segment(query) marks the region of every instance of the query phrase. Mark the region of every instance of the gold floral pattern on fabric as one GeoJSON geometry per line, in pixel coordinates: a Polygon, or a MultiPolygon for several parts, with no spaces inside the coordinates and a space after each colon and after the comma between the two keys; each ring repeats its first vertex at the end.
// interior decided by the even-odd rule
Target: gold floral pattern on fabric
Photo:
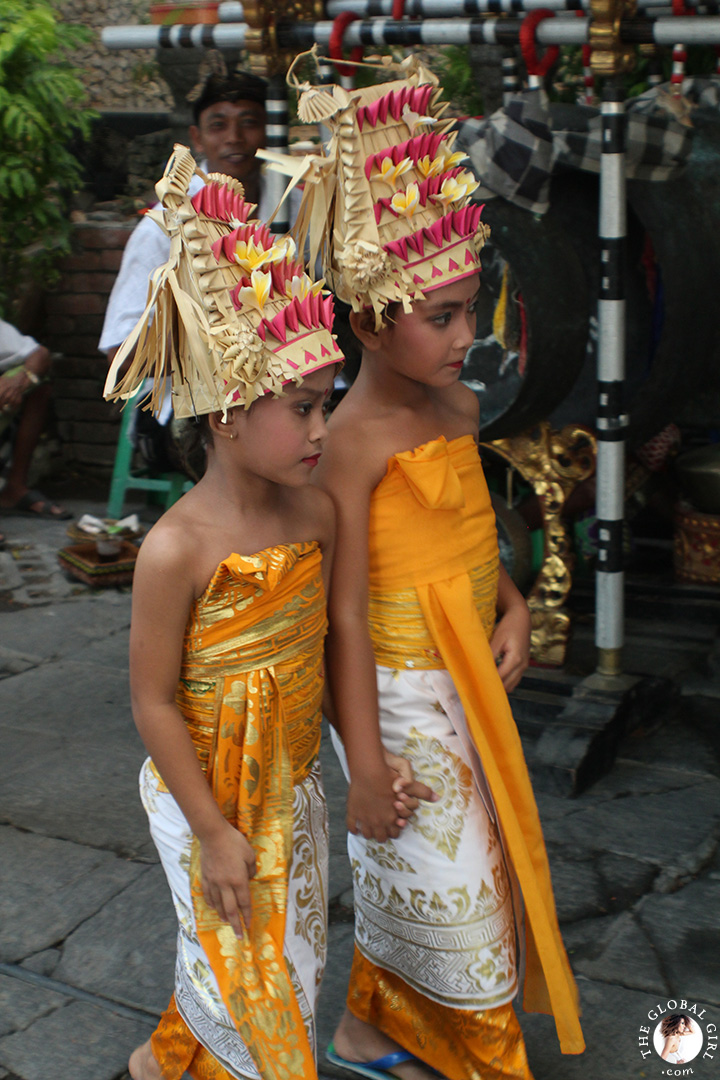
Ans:
{"type": "Polygon", "coordinates": [[[506,1002],[514,993],[516,985],[515,948],[515,928],[507,878],[500,869],[491,886],[483,879],[475,896],[462,886],[449,890],[403,886],[399,880],[394,884],[366,870],[358,860],[352,860],[352,867],[355,892],[356,942],[363,955],[374,964],[399,975],[417,991],[448,1007],[471,1008],[480,1000],[488,1007],[506,1002]]]}
{"type": "MultiPolygon", "coordinates": [[[[322,684],[322,651],[326,622],[320,551],[316,543],[298,543],[269,549],[249,557],[233,555],[220,564],[204,594],[193,604],[185,634],[183,659],[176,701],[186,720],[201,765],[223,815],[248,838],[255,852],[258,869],[250,884],[253,917],[249,931],[240,940],[205,902],[200,882],[198,841],[193,841],[190,862],[191,893],[197,933],[235,1026],[264,1080],[289,1080],[316,1075],[313,1053],[283,951],[289,870],[292,855],[294,786],[308,778],[319,749],[322,684]]],[[[316,935],[320,913],[313,913],[316,935]]]]}
{"type": "Polygon", "coordinates": [[[455,861],[464,826],[466,812],[470,803],[473,787],[472,772],[462,760],[452,753],[437,739],[424,735],[412,727],[401,754],[411,762],[414,776],[430,787],[439,797],[437,803],[420,803],[412,819],[413,825],[425,838],[452,861],[455,861]]]}
{"type": "Polygon", "coordinates": [[[370,840],[364,845],[367,856],[384,869],[394,870],[412,874],[416,873],[415,868],[406,860],[400,854],[395,843],[391,840],[381,842],[370,840]]]}
{"type": "Polygon", "coordinates": [[[304,806],[295,819],[304,821],[304,828],[294,830],[293,847],[293,859],[291,877],[295,894],[295,916],[294,932],[311,946],[317,961],[317,985],[321,979],[327,951],[327,913],[328,897],[326,891],[317,887],[317,867],[321,851],[327,850],[329,839],[328,825],[325,802],[318,773],[315,784],[311,785],[315,773],[311,773],[306,784],[296,791],[304,806]]]}
{"type": "MultiPolygon", "coordinates": [[[[380,591],[370,587],[368,614],[370,632],[376,663],[388,667],[401,667],[424,669],[443,668],[445,664],[427,626],[415,588],[396,591],[380,591]]],[[[495,559],[486,565],[477,567],[468,571],[476,608],[480,616],[487,638],[491,637],[495,622],[495,605],[500,562],[495,559]]]]}
{"type": "Polygon", "coordinates": [[[484,1010],[449,1008],[431,1000],[411,987],[400,977],[373,964],[356,949],[352,968],[348,1006],[358,1018],[377,1027],[450,1080],[532,1080],[520,1027],[511,1004],[484,1010]]]}

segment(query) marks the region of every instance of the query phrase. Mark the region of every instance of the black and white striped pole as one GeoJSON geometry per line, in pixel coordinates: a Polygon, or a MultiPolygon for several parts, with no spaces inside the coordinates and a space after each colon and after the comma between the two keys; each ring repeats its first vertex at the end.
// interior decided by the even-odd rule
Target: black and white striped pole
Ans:
{"type": "MultiPolygon", "coordinates": [[[[471,18],[396,21],[389,18],[358,20],[349,25],[343,36],[343,47],[362,46],[370,48],[485,44],[511,46],[519,42],[520,19],[507,17],[471,18]]],[[[187,48],[205,48],[231,51],[246,48],[246,23],[222,23],[217,25],[133,26],[105,27],[102,32],[102,42],[108,49],[187,48]]],[[[687,45],[720,45],[720,17],[699,15],[695,17],[639,18],[621,21],[619,39],[622,44],[672,46],[680,39],[687,45]]],[[[317,44],[324,49],[328,47],[334,23],[328,21],[314,22],[279,23],[276,29],[278,42],[283,51],[302,52],[317,44]]],[[[589,17],[559,18],[544,21],[536,30],[536,39],[539,45],[581,45],[588,41],[589,17]]]]}
{"type": "Polygon", "coordinates": [[[612,676],[621,673],[624,636],[623,526],[625,481],[625,432],[628,420],[623,407],[625,372],[625,300],[624,261],[626,230],[626,188],[625,165],[626,121],[624,88],[619,77],[605,79],[602,98],[602,146],[600,180],[599,234],[601,247],[601,277],[598,304],[598,343],[597,364],[598,386],[596,507],[599,541],[596,581],[596,639],[599,673],[612,676]]]}
{"type": "MultiPolygon", "coordinates": [[[[283,76],[274,76],[269,79],[266,101],[266,147],[278,153],[287,155],[289,151],[288,106],[287,86],[283,76]]],[[[277,206],[284,192],[286,185],[286,177],[271,169],[266,171],[264,178],[269,206],[277,206]]],[[[269,227],[273,234],[283,234],[289,230],[289,203],[287,199],[280,207],[269,227]]]]}

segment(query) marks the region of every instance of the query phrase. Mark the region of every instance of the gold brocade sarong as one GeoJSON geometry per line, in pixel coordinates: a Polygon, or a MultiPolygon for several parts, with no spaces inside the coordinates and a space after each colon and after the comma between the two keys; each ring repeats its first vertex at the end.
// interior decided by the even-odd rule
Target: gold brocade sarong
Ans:
{"type": "MultiPolygon", "coordinates": [[[[524,898],[526,927],[526,965],[523,1006],[529,1011],[553,1013],[563,1053],[579,1053],[584,1050],[576,989],[558,927],[544,841],[519,737],[489,644],[495,617],[498,557],[495,521],[477,448],[471,435],[448,442],[442,437],[413,451],[396,454],[371,499],[369,542],[369,623],[379,669],[421,670],[446,669],[464,710],[464,722],[481,763],[505,846],[524,898]]],[[[358,953],[347,1004],[364,1019],[370,1015],[369,999],[362,986],[375,965],[358,953]]],[[[385,1022],[377,1022],[383,1007],[376,999],[372,1006],[374,1021],[391,1035],[398,1015],[413,1007],[413,989],[403,999],[389,994],[385,1022]]],[[[445,1072],[441,1062],[429,1061],[445,1072]]]]}
{"type": "MultiPolygon", "coordinates": [[[[301,1008],[295,990],[298,973],[289,971],[284,951],[289,871],[294,854],[310,861],[313,853],[301,847],[320,827],[317,808],[325,812],[317,771],[323,678],[322,655],[326,618],[319,546],[314,542],[282,545],[249,557],[233,555],[222,561],[204,594],[193,605],[186,628],[177,703],[186,720],[201,765],[223,815],[248,838],[256,854],[257,872],[250,882],[252,917],[250,929],[241,941],[204,901],[200,882],[199,841],[193,837],[180,861],[190,879],[192,926],[178,907],[181,927],[204,954],[186,980],[176,984],[177,992],[153,1039],[153,1049],[168,1077],[196,1062],[192,1075],[216,1076],[181,1021],[197,1029],[182,1002],[188,986],[200,988],[191,1004],[201,1022],[214,991],[220,994],[228,1015],[251,1059],[250,1066],[235,1066],[229,1075],[251,1075],[252,1064],[264,1080],[290,1080],[317,1077],[314,1053],[306,1029],[308,1008],[301,1008]],[[294,801],[296,818],[305,803],[309,838],[293,837],[294,801]],[[214,975],[212,985],[201,974],[206,963],[214,975]]],[[[312,954],[325,956],[324,898],[305,912],[302,930],[312,954]]],[[[165,789],[154,770],[145,777],[143,795],[149,814],[165,789]]],[[[305,871],[292,865],[294,878],[305,871]]]]}

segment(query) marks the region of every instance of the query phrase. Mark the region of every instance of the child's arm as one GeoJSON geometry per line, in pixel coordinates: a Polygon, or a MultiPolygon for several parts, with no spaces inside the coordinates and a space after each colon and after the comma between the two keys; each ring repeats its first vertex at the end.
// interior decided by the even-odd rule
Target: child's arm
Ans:
{"type": "Polygon", "coordinates": [[[205,899],[241,938],[243,934],[242,918],[248,926],[251,916],[249,882],[255,871],[255,855],[247,839],[224,818],[201,769],[185,721],[174,701],[180,669],[184,631],[194,592],[190,575],[191,553],[186,541],[180,541],[174,531],[157,527],[146,538],[138,558],[134,576],[130,655],[131,694],[134,720],[145,745],[163,779],[200,843],[202,886],[205,899]]]}
{"type": "Polygon", "coordinates": [[[518,684],[529,663],[530,634],[531,626],[530,613],[524,598],[515,585],[504,567],[500,564],[497,605],[500,616],[491,640],[491,649],[498,665],[498,671],[506,691],[511,692],[518,684]]]}
{"type": "MultiPolygon", "coordinates": [[[[327,645],[328,675],[335,713],[334,722],[344,743],[350,774],[350,786],[347,805],[347,826],[350,832],[381,841],[399,836],[398,811],[405,808],[399,802],[398,772],[388,762],[380,737],[375,661],[368,629],[368,534],[370,497],[374,481],[362,459],[362,448],[349,440],[335,440],[319,481],[334,500],[336,512],[336,545],[329,601],[330,632],[327,645]]],[[[402,788],[411,798],[435,799],[430,789],[417,781],[402,788]]]]}

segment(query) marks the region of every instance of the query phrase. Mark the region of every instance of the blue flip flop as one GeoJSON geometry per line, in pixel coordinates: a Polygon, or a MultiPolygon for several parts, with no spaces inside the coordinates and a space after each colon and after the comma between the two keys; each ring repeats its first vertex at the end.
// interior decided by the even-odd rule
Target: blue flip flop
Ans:
{"type": "Polygon", "coordinates": [[[398,1080],[398,1078],[387,1071],[390,1067],[409,1061],[420,1061],[415,1056],[406,1051],[402,1050],[391,1053],[373,1061],[365,1063],[347,1060],[341,1057],[335,1052],[334,1044],[330,1043],[326,1051],[326,1058],[333,1064],[370,1080],[398,1080]]]}

